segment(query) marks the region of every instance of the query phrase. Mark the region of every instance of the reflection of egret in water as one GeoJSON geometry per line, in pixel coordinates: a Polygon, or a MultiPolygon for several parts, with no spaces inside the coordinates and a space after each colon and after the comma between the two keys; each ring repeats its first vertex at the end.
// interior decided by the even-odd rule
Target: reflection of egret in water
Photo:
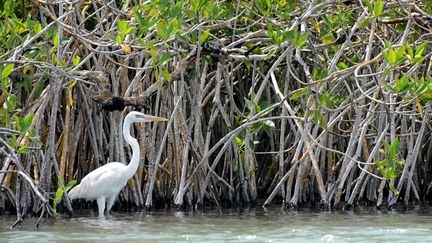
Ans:
{"type": "MultiPolygon", "coordinates": [[[[107,216],[109,217],[97,218],[91,218],[87,217],[77,218],[72,218],[71,221],[75,221],[77,223],[81,223],[81,224],[91,228],[100,229],[110,229],[114,228],[119,229],[126,229],[130,227],[130,223],[128,220],[111,216],[107,216]]],[[[140,221],[137,221],[138,225],[141,225],[140,221]]]]}
{"type": "Polygon", "coordinates": [[[167,119],[143,114],[132,110],[125,118],[123,126],[123,133],[125,141],[132,147],[132,157],[130,162],[127,166],[122,163],[116,162],[112,162],[100,167],[93,171],[83,178],[80,184],[73,188],[68,194],[71,199],[82,198],[89,200],[97,200],[99,215],[101,218],[104,214],[105,210],[105,204],[107,204],[107,212],[109,212],[114,203],[117,196],[120,191],[127,183],[130,178],[135,174],[139,164],[140,152],[139,146],[137,140],[130,135],[130,128],[133,122],[167,121],[167,119]]]}
{"type": "Polygon", "coordinates": [[[175,218],[179,220],[182,223],[188,223],[189,219],[190,221],[191,214],[192,213],[188,212],[177,211],[175,212],[174,213],[175,218]]]}

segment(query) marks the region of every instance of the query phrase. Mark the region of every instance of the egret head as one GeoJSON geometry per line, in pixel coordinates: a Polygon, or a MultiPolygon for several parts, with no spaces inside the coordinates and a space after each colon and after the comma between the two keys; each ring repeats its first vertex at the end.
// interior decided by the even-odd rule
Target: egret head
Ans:
{"type": "Polygon", "coordinates": [[[168,121],[168,119],[160,117],[153,116],[144,114],[136,111],[133,111],[127,114],[126,119],[130,119],[133,122],[145,122],[162,121],[168,121]]]}

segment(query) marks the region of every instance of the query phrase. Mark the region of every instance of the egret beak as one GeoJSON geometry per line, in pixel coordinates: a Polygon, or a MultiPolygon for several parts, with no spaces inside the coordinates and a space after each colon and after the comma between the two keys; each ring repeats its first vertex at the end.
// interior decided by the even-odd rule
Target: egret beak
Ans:
{"type": "Polygon", "coordinates": [[[146,115],[142,118],[144,118],[144,120],[149,121],[168,121],[168,119],[160,117],[154,116],[146,115]]]}

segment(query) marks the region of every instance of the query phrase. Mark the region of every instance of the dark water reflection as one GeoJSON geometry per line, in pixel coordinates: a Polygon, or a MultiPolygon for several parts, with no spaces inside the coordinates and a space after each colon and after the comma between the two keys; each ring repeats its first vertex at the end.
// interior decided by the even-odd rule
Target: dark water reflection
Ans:
{"type": "Polygon", "coordinates": [[[34,228],[36,219],[27,219],[21,229],[10,229],[10,225],[14,223],[15,217],[0,217],[0,242],[58,242],[99,241],[155,242],[159,241],[168,242],[186,241],[191,242],[345,242],[432,242],[432,208],[417,208],[405,211],[396,210],[385,213],[372,209],[365,209],[345,212],[285,211],[275,208],[265,210],[258,208],[240,211],[236,210],[196,212],[165,212],[114,213],[104,219],[97,218],[95,212],[83,212],[72,218],[60,216],[54,221],[49,219],[43,223],[38,230],[34,228]]]}

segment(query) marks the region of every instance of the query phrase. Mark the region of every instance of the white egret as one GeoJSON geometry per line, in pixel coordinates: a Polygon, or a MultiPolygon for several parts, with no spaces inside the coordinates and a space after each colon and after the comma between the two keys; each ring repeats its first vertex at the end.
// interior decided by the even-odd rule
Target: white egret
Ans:
{"type": "Polygon", "coordinates": [[[108,163],[91,172],[82,179],[80,184],[74,187],[68,194],[71,200],[79,198],[83,198],[87,200],[97,200],[99,214],[100,218],[104,216],[106,201],[107,203],[107,212],[109,212],[114,203],[117,196],[121,189],[126,185],[128,181],[136,172],[139,164],[140,152],[139,145],[136,139],[130,135],[130,128],[133,122],[167,121],[167,119],[159,117],[147,115],[136,111],[132,111],[125,117],[123,127],[123,135],[125,140],[132,147],[132,157],[130,163],[127,165],[117,162],[108,163]]]}

